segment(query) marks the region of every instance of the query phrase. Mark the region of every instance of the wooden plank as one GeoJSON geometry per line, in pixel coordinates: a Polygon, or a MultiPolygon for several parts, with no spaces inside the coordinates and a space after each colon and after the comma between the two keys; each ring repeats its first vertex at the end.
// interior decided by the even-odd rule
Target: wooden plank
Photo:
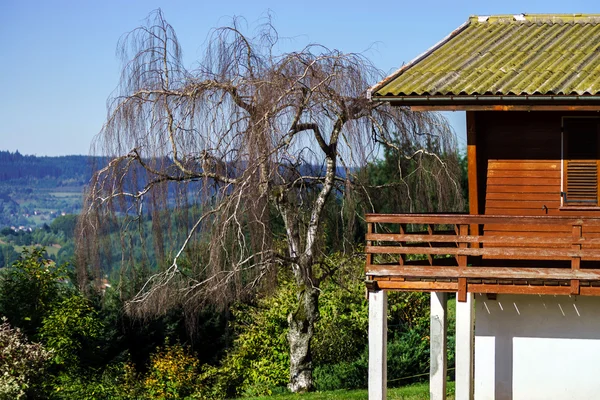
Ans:
{"type": "MultiPolygon", "coordinates": [[[[467,264],[467,256],[463,255],[460,255],[456,257],[456,258],[459,268],[466,268],[467,264]]],[[[466,225],[462,224],[460,225],[459,226],[459,235],[465,237],[463,236],[468,236],[469,232],[469,225],[466,225]]],[[[464,242],[459,242],[457,247],[465,249],[468,247],[468,243],[464,242]]]]}
{"type": "Polygon", "coordinates": [[[600,269],[586,269],[574,270],[567,268],[552,268],[540,267],[536,268],[526,267],[470,267],[463,269],[456,267],[443,267],[411,266],[398,267],[373,265],[367,272],[368,276],[388,277],[419,278],[448,278],[457,279],[461,277],[472,279],[544,279],[567,280],[575,279],[582,280],[600,280],[600,269]]]}
{"type": "Polygon", "coordinates": [[[573,295],[579,295],[580,293],[580,281],[575,279],[574,279],[570,281],[570,289],[571,287],[570,294],[573,295]]]}
{"type": "Polygon", "coordinates": [[[466,278],[460,278],[459,277],[458,282],[457,301],[462,302],[464,302],[463,303],[467,301],[467,282],[466,278]]]}
{"type": "Polygon", "coordinates": [[[501,237],[521,237],[530,242],[538,238],[542,241],[546,242],[547,239],[551,243],[553,238],[559,239],[558,243],[562,243],[565,238],[567,242],[570,242],[570,238],[566,232],[533,231],[527,231],[526,226],[525,227],[521,227],[519,231],[486,231],[484,236],[489,243],[497,242],[492,238],[501,237]]]}
{"type": "Polygon", "coordinates": [[[552,161],[545,161],[531,162],[528,160],[522,161],[518,161],[512,160],[508,162],[504,160],[489,160],[488,165],[488,169],[492,169],[513,170],[525,171],[526,170],[555,170],[560,172],[560,162],[556,160],[552,161]]]}
{"type": "Polygon", "coordinates": [[[567,225],[582,224],[586,226],[593,226],[600,227],[600,215],[596,216],[546,216],[542,217],[534,216],[516,216],[488,215],[450,214],[374,214],[370,213],[365,215],[366,222],[401,224],[430,224],[443,225],[466,224],[512,224],[521,225],[525,224],[563,226],[567,225]]]}
{"type": "Polygon", "coordinates": [[[589,286],[587,287],[580,287],[580,295],[589,296],[600,296],[600,287],[594,286],[589,286]]]}
{"type": "Polygon", "coordinates": [[[570,295],[570,286],[546,286],[502,285],[472,284],[469,284],[468,290],[473,293],[485,293],[508,294],[519,294],[542,295],[570,295]]]}
{"type": "Polygon", "coordinates": [[[439,282],[411,282],[389,281],[378,281],[378,285],[380,289],[387,290],[402,290],[400,289],[415,291],[457,291],[457,283],[439,282]]]}
{"type": "Polygon", "coordinates": [[[517,177],[526,178],[545,178],[560,179],[560,170],[526,170],[504,169],[488,169],[488,179],[493,178],[519,178],[517,177]]]}
{"type": "MultiPolygon", "coordinates": [[[[553,286],[512,284],[508,285],[504,284],[483,284],[469,283],[467,286],[468,291],[473,293],[512,294],[547,295],[571,295],[571,286],[553,286]]],[[[448,282],[422,282],[418,281],[414,282],[386,281],[376,280],[380,289],[388,290],[411,291],[428,291],[459,292],[458,283],[448,282]]],[[[596,286],[582,286],[580,289],[580,295],[589,296],[600,296],[600,287],[596,286]]]]}
{"type": "Polygon", "coordinates": [[[560,203],[560,192],[548,193],[525,193],[503,192],[487,192],[486,195],[486,201],[493,200],[515,200],[522,201],[520,200],[529,201],[533,200],[542,201],[551,201],[555,200],[560,203]]]}
{"type": "Polygon", "coordinates": [[[580,250],[551,248],[535,249],[525,249],[512,247],[492,248],[481,248],[427,247],[410,247],[388,246],[376,246],[366,246],[365,252],[377,254],[399,254],[444,255],[467,256],[479,256],[498,257],[514,259],[537,259],[534,257],[555,257],[561,259],[568,259],[574,257],[580,257],[584,258],[591,257],[600,257],[600,251],[596,250],[588,250],[584,249],[580,250]]]}
{"type": "Polygon", "coordinates": [[[560,208],[560,199],[557,193],[554,200],[547,201],[541,200],[534,201],[530,201],[522,200],[524,201],[512,200],[490,200],[486,201],[486,208],[494,208],[517,209],[541,209],[544,205],[550,208],[560,208]]]}
{"type": "Polygon", "coordinates": [[[488,186],[493,186],[492,190],[497,186],[509,185],[510,186],[538,187],[543,186],[541,187],[560,185],[560,177],[554,178],[534,178],[514,176],[515,177],[488,177],[487,182],[488,186]]]}
{"type": "Polygon", "coordinates": [[[486,213],[489,213],[489,215],[512,215],[516,216],[520,215],[537,216],[558,215],[558,210],[550,208],[548,212],[544,209],[530,208],[516,209],[502,208],[498,208],[486,207],[486,213]]]}
{"type": "Polygon", "coordinates": [[[523,241],[519,242],[514,242],[506,240],[498,243],[492,243],[484,245],[488,248],[516,248],[523,249],[524,252],[527,249],[535,249],[552,247],[553,248],[562,248],[567,249],[571,248],[571,245],[563,242],[553,243],[547,243],[535,242],[535,237],[531,236],[528,243],[523,241]]]}
{"type": "MultiPolygon", "coordinates": [[[[494,164],[500,162],[505,163],[509,163],[520,164],[524,162],[533,164],[537,163],[560,162],[560,160],[552,159],[529,159],[525,160],[521,159],[504,159],[496,158],[494,159],[489,159],[487,163],[492,163],[494,164]]],[[[516,144],[522,143],[523,136],[519,135],[515,139],[517,140],[516,144]]],[[[546,136],[547,132],[544,130],[540,133],[546,136]]],[[[505,142],[504,138],[500,142],[501,144],[505,142]]]]}
{"type": "MultiPolygon", "coordinates": [[[[582,239],[582,225],[572,225],[572,238],[573,242],[572,247],[573,250],[582,250],[581,238],[582,239]]],[[[576,279],[572,279],[570,282],[571,292],[572,295],[578,295],[580,292],[580,281],[576,279]]],[[[581,257],[573,257],[571,261],[571,269],[575,271],[580,270],[581,262],[581,257]]]]}
{"type": "Polygon", "coordinates": [[[488,183],[487,193],[548,193],[553,194],[560,193],[560,178],[553,183],[541,185],[543,184],[532,185],[531,179],[527,182],[522,178],[513,178],[516,180],[520,180],[523,182],[504,182],[500,185],[488,183]]]}
{"type": "MultiPolygon", "coordinates": [[[[367,234],[366,239],[372,241],[397,242],[419,242],[442,243],[453,242],[494,244],[511,243],[516,245],[520,245],[524,243],[556,245],[557,244],[573,244],[573,239],[569,236],[559,237],[555,234],[551,232],[531,232],[531,235],[524,235],[530,232],[520,232],[514,235],[506,235],[506,232],[492,232],[483,236],[443,235],[395,234],[367,234]]],[[[582,237],[576,241],[585,244],[596,244],[600,245],[600,237],[589,239],[582,237]]]]}
{"type": "MultiPolygon", "coordinates": [[[[373,255],[367,252],[366,257],[366,266],[367,270],[373,263],[373,255]]],[[[371,234],[373,234],[373,223],[367,223],[367,237],[371,234]]],[[[367,240],[365,245],[369,246],[372,245],[371,241],[367,240]]]]}
{"type": "Polygon", "coordinates": [[[524,231],[531,232],[549,232],[554,234],[557,233],[563,234],[567,237],[571,238],[571,226],[573,226],[569,224],[553,225],[544,225],[522,224],[503,224],[489,223],[484,225],[484,229],[487,236],[487,232],[520,232],[524,231]]]}
{"type": "Polygon", "coordinates": [[[582,228],[582,232],[584,236],[589,237],[587,236],[594,237],[600,237],[600,226],[588,226],[584,224],[582,228]]]}

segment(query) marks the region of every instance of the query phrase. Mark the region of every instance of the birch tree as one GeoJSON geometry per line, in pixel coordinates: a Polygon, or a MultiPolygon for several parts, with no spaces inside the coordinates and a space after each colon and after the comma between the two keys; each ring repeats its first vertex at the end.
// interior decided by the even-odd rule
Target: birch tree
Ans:
{"type": "MultiPolygon", "coordinates": [[[[365,90],[382,76],[362,55],[344,53],[314,44],[295,52],[279,52],[280,42],[272,25],[267,23],[251,35],[245,34],[238,19],[229,26],[212,30],[196,69],[185,69],[175,32],[159,10],[151,14],[145,24],[124,36],[118,47],[124,63],[119,86],[108,102],[108,118],[95,143],[95,153],[105,156],[111,161],[95,173],[86,196],[86,206],[79,226],[78,267],[83,277],[88,269],[102,272],[103,228],[112,223],[120,226],[119,244],[122,251],[121,273],[142,260],[132,260],[134,237],[138,231],[152,228],[154,243],[141,243],[143,235],[134,243],[153,248],[158,268],[128,303],[128,310],[135,314],[161,313],[178,303],[193,312],[207,302],[221,303],[245,298],[273,283],[279,271],[290,271],[297,286],[297,305],[289,315],[290,375],[289,387],[294,393],[313,389],[311,340],[318,315],[319,285],[328,275],[318,267],[324,255],[322,243],[324,213],[328,202],[342,203],[358,187],[353,174],[359,167],[380,154],[379,144],[397,142],[397,138],[426,147],[422,132],[432,132],[437,139],[419,154],[454,154],[453,134],[442,117],[368,102],[365,90]],[[283,225],[283,235],[274,235],[274,224],[283,225]]],[[[445,176],[439,184],[452,192],[453,170],[443,167],[445,176]]]]}

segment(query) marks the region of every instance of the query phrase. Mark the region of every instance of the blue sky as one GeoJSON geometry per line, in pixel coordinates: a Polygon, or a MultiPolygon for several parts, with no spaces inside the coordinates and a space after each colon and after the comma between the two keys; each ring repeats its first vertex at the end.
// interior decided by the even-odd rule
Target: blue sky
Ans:
{"type": "MultiPolygon", "coordinates": [[[[506,0],[501,2],[481,1],[399,0],[393,1],[311,0],[295,1],[233,0],[161,1],[122,0],[86,1],[53,1],[1,0],[0,8],[0,80],[3,93],[0,97],[0,150],[19,151],[24,154],[49,155],[88,154],[91,140],[99,131],[106,116],[106,100],[118,83],[120,65],[115,53],[117,42],[121,35],[140,25],[149,12],[160,7],[169,23],[175,28],[183,49],[186,66],[192,67],[197,59],[210,29],[227,23],[231,16],[243,16],[251,26],[270,12],[274,18],[274,24],[282,37],[292,38],[287,45],[291,51],[309,43],[318,43],[347,52],[365,52],[377,67],[388,73],[393,71],[433,45],[473,15],[532,13],[600,13],[597,0],[546,1],[506,0]]],[[[450,120],[460,137],[464,136],[464,113],[448,113],[450,120]]]]}

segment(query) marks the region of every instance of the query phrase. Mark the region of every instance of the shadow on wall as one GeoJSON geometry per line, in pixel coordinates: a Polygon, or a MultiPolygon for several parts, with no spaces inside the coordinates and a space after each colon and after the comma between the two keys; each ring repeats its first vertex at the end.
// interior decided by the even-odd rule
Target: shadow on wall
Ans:
{"type": "Polygon", "coordinates": [[[568,399],[595,398],[600,388],[597,361],[600,357],[600,298],[592,297],[566,296],[498,295],[496,300],[490,300],[484,295],[476,295],[475,386],[476,398],[500,400],[525,399],[568,399]]]}

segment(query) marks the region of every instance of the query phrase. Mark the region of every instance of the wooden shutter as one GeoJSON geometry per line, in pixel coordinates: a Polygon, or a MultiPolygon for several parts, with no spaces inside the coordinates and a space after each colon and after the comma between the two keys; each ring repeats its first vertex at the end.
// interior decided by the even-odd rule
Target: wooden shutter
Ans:
{"type": "Polygon", "coordinates": [[[575,203],[584,203],[594,205],[598,205],[598,170],[597,161],[593,160],[566,160],[566,202],[570,204],[575,203]]]}
{"type": "Polygon", "coordinates": [[[564,133],[564,147],[563,151],[564,159],[563,169],[564,175],[564,205],[584,205],[597,206],[599,197],[598,191],[599,149],[598,131],[599,123],[597,118],[569,118],[565,120],[564,133]]]}

